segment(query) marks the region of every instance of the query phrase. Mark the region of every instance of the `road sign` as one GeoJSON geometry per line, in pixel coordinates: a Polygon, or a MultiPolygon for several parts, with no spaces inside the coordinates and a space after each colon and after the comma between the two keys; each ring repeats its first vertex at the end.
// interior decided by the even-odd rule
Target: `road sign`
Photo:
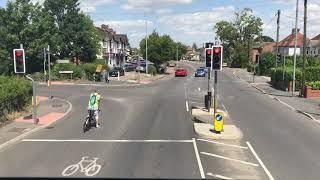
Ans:
{"type": "Polygon", "coordinates": [[[223,129],[224,120],[224,116],[223,112],[218,112],[214,114],[214,131],[217,132],[221,132],[223,129]]]}
{"type": "Polygon", "coordinates": [[[102,69],[102,65],[100,63],[98,66],[97,64],[96,71],[96,72],[100,73],[102,69]]]}

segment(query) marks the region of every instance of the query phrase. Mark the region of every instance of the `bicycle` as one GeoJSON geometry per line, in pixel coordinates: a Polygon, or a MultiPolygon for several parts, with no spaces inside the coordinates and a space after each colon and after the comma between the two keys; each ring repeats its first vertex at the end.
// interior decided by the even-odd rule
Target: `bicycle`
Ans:
{"type": "Polygon", "coordinates": [[[83,131],[84,133],[89,130],[92,126],[96,127],[96,123],[95,110],[90,110],[92,109],[88,110],[88,114],[89,113],[87,116],[85,121],[83,125],[83,131]]]}
{"type": "Polygon", "coordinates": [[[80,172],[84,173],[87,176],[93,176],[97,174],[101,169],[101,165],[97,164],[97,160],[100,158],[93,158],[92,160],[86,159],[89,157],[82,157],[82,158],[77,164],[73,164],[64,169],[61,174],[63,175],[61,176],[69,176],[73,174],[79,170],[80,167],[80,172]],[[88,164],[84,166],[84,163],[90,163],[88,164]]]}

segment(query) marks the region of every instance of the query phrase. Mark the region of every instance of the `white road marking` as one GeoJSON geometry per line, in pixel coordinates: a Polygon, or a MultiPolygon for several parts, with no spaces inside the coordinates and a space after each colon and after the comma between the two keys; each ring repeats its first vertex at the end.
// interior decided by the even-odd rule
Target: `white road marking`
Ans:
{"type": "Polygon", "coordinates": [[[160,142],[173,143],[191,143],[194,141],[192,140],[166,140],[162,139],[156,140],[102,140],[84,139],[24,139],[21,141],[26,142],[98,142],[115,143],[131,142],[138,143],[156,143],[160,142]]]}
{"type": "Polygon", "coordinates": [[[185,99],[187,99],[187,95],[186,84],[184,84],[185,97],[185,99]]]}
{"type": "Polygon", "coordinates": [[[206,155],[219,158],[233,161],[245,164],[254,166],[258,167],[259,165],[257,164],[244,161],[240,160],[227,157],[223,156],[210,153],[204,152],[202,152],[200,153],[206,155]]]}
{"type": "Polygon", "coordinates": [[[213,174],[209,172],[209,173],[206,174],[209,176],[211,176],[215,178],[223,179],[228,180],[232,180],[232,178],[220,175],[216,174],[213,174]]]}
{"type": "Polygon", "coordinates": [[[198,91],[201,91],[200,87],[198,87],[198,91]]]}
{"type": "Polygon", "coordinates": [[[191,104],[203,104],[203,102],[201,102],[189,101],[191,104]]]}
{"type": "Polygon", "coordinates": [[[78,163],[74,164],[71,165],[65,168],[62,172],[62,176],[70,176],[77,172],[79,170],[87,176],[94,176],[100,172],[102,166],[96,163],[99,158],[94,158],[91,160],[88,159],[88,157],[82,157],[80,161],[78,163]]]}
{"type": "Polygon", "coordinates": [[[248,142],[246,142],[249,148],[255,157],[258,161],[261,166],[264,170],[268,176],[270,180],[274,180],[274,179],[270,172],[266,167],[262,161],[258,156],[257,154],[251,145],[250,142],[246,141],[248,142]]]}
{"type": "Polygon", "coordinates": [[[297,110],[295,108],[284,102],[278,98],[276,97],[272,97],[275,99],[286,106],[292,109],[293,110],[297,110]]]}
{"type": "Polygon", "coordinates": [[[198,164],[201,177],[202,178],[204,179],[205,178],[205,174],[203,168],[199,154],[198,148],[197,147],[195,138],[191,139],[193,140],[193,143],[196,156],[198,164]]]}
{"type": "Polygon", "coordinates": [[[186,101],[186,111],[189,112],[189,108],[188,101],[186,101]]]}
{"type": "Polygon", "coordinates": [[[228,111],[227,110],[227,109],[223,103],[221,101],[222,106],[229,117],[230,117],[230,115],[228,111]]]}
{"type": "Polygon", "coordinates": [[[233,147],[245,149],[248,149],[248,147],[236,145],[228,144],[223,143],[215,141],[202,139],[196,139],[199,141],[207,142],[216,144],[228,146],[233,147]]]}

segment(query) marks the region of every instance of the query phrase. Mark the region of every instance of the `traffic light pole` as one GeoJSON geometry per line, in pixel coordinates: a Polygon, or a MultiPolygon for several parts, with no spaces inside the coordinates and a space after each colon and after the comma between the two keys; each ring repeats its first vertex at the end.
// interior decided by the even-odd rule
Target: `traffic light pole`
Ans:
{"type": "Polygon", "coordinates": [[[217,71],[215,71],[214,80],[214,116],[216,114],[217,110],[217,71]]]}
{"type": "Polygon", "coordinates": [[[32,78],[27,75],[26,74],[26,78],[32,81],[33,93],[33,115],[32,115],[34,122],[34,124],[38,124],[37,113],[36,104],[37,106],[36,95],[36,91],[35,82],[32,78]]]}
{"type": "Polygon", "coordinates": [[[210,67],[206,68],[208,69],[208,87],[207,85],[208,89],[207,92],[208,92],[207,96],[208,96],[207,102],[208,100],[207,104],[208,102],[208,111],[209,113],[211,109],[211,105],[212,97],[211,96],[212,94],[210,90],[210,80],[211,76],[210,78],[211,74],[211,68],[210,67]]]}
{"type": "Polygon", "coordinates": [[[48,71],[49,78],[48,76],[49,79],[48,81],[49,93],[49,99],[52,99],[52,95],[51,82],[51,68],[50,53],[50,47],[48,44],[48,50],[47,48],[48,54],[47,52],[48,58],[48,69],[49,73],[48,71]]]}

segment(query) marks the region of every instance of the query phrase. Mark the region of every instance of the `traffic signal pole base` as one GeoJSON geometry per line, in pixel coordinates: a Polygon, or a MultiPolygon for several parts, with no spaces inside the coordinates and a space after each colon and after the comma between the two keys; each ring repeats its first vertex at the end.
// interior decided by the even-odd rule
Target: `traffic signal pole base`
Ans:
{"type": "Polygon", "coordinates": [[[227,139],[231,140],[232,139],[241,139],[243,135],[242,134],[240,130],[234,125],[224,125],[224,127],[223,131],[220,132],[222,133],[218,133],[212,132],[215,130],[213,130],[214,128],[212,124],[200,123],[194,123],[194,128],[195,132],[200,138],[216,140],[227,139]]]}

